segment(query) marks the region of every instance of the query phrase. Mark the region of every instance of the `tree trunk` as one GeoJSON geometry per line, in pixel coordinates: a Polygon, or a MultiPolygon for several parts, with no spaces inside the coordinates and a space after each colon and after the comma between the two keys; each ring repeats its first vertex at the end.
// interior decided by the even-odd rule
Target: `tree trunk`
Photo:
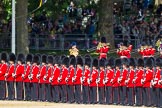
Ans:
{"type": "Polygon", "coordinates": [[[16,37],[17,35],[16,40],[16,50],[17,48],[16,52],[17,54],[20,53],[26,54],[29,53],[28,40],[28,29],[27,22],[28,6],[28,0],[17,0],[16,7],[16,37]]]}
{"type": "Polygon", "coordinates": [[[113,26],[113,0],[100,0],[100,5],[99,3],[100,8],[99,15],[99,24],[98,28],[99,26],[98,30],[101,36],[105,36],[107,40],[108,43],[110,43],[111,49],[114,49],[115,45],[114,47],[114,41],[113,26]]]}

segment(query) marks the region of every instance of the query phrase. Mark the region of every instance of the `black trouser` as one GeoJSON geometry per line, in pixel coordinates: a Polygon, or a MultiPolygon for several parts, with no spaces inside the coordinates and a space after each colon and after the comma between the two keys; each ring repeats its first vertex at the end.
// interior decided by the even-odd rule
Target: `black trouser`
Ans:
{"type": "Polygon", "coordinates": [[[13,100],[15,97],[14,84],[14,82],[13,81],[9,81],[7,82],[8,94],[8,100],[13,100]]]}
{"type": "Polygon", "coordinates": [[[126,103],[126,95],[127,97],[126,92],[126,86],[121,86],[119,87],[120,95],[120,103],[123,105],[127,104],[126,103]]]}
{"type": "Polygon", "coordinates": [[[159,107],[161,108],[162,106],[162,88],[159,88],[159,97],[160,95],[159,103],[159,107]]]}
{"type": "Polygon", "coordinates": [[[83,86],[83,103],[85,104],[89,103],[89,86],[83,86]]]}
{"type": "Polygon", "coordinates": [[[47,100],[50,102],[52,101],[52,91],[51,90],[52,88],[50,83],[48,83],[48,87],[47,98],[48,96],[47,100]]]}
{"type": "Polygon", "coordinates": [[[149,88],[145,87],[143,89],[143,104],[146,106],[150,106],[151,104],[151,89],[148,87],[149,88]]]}
{"type": "Polygon", "coordinates": [[[32,83],[28,82],[23,83],[25,84],[25,100],[31,100],[31,89],[30,84],[32,83]]]}
{"type": "Polygon", "coordinates": [[[51,86],[52,88],[52,101],[57,102],[61,101],[60,100],[59,93],[59,86],[57,85],[53,85],[51,86]]]}
{"type": "Polygon", "coordinates": [[[159,105],[160,103],[160,97],[159,88],[157,88],[153,87],[152,90],[152,99],[153,105],[157,106],[157,107],[161,106],[159,105]]]}
{"type": "Polygon", "coordinates": [[[90,103],[92,104],[96,104],[97,102],[97,87],[93,86],[95,87],[90,87],[90,103]]]}
{"type": "Polygon", "coordinates": [[[37,101],[38,99],[38,83],[34,82],[35,83],[31,83],[31,98],[33,101],[37,101]]]}
{"type": "Polygon", "coordinates": [[[6,82],[4,81],[0,81],[0,100],[4,100],[6,97],[6,82]]]}
{"type": "Polygon", "coordinates": [[[106,104],[112,104],[113,99],[113,95],[112,92],[113,94],[112,87],[110,86],[106,86],[106,92],[105,90],[106,98],[106,104]]]}
{"type": "Polygon", "coordinates": [[[104,91],[105,93],[104,88],[105,87],[98,87],[99,99],[99,103],[101,104],[105,103],[105,99],[104,101],[105,98],[104,91]]]}
{"type": "Polygon", "coordinates": [[[68,101],[71,103],[75,102],[74,101],[74,85],[68,85],[68,90],[67,88],[68,92],[68,101]]]}
{"type": "Polygon", "coordinates": [[[77,104],[78,102],[78,104],[82,102],[81,99],[81,85],[75,85],[75,100],[77,104]]]}
{"type": "Polygon", "coordinates": [[[23,90],[23,82],[16,82],[16,90],[17,96],[17,100],[22,100],[23,98],[23,93],[24,95],[23,90]]]}
{"type": "Polygon", "coordinates": [[[137,106],[141,106],[143,103],[143,93],[142,89],[144,88],[141,87],[136,87],[135,90],[136,100],[136,104],[137,106]]]}
{"type": "Polygon", "coordinates": [[[119,93],[119,87],[113,87],[113,103],[115,104],[119,104],[120,102],[119,103],[120,98],[119,93]]]}
{"type": "Polygon", "coordinates": [[[45,84],[44,83],[40,83],[39,86],[39,100],[41,101],[45,101],[45,84]]]}
{"type": "Polygon", "coordinates": [[[133,104],[134,106],[134,96],[135,98],[134,92],[134,88],[132,87],[133,88],[129,87],[127,88],[128,100],[128,104],[132,106],[133,104]]]}
{"type": "Polygon", "coordinates": [[[67,85],[60,85],[60,92],[61,98],[61,102],[65,103],[67,100],[67,85]]]}

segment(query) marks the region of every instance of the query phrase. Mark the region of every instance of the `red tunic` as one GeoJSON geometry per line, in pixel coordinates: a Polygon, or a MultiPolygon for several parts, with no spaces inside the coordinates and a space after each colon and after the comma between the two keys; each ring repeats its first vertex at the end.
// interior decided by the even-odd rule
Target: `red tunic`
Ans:
{"type": "Polygon", "coordinates": [[[144,80],[143,85],[143,87],[150,87],[151,85],[151,81],[153,78],[153,71],[149,69],[148,69],[144,75],[144,79],[142,80],[144,80]]]}
{"type": "Polygon", "coordinates": [[[62,67],[62,73],[60,77],[61,77],[61,79],[59,83],[61,84],[59,85],[66,85],[67,83],[65,79],[66,79],[67,76],[68,78],[68,68],[66,67],[62,67]]]}
{"type": "Polygon", "coordinates": [[[90,81],[91,79],[89,86],[92,87],[96,87],[97,86],[96,81],[96,80],[98,77],[98,70],[97,69],[93,69],[91,74],[90,77],[90,81]]]}
{"type": "Polygon", "coordinates": [[[31,82],[37,83],[38,81],[37,75],[39,71],[39,66],[35,65],[33,67],[32,65],[32,69],[31,73],[33,76],[31,80],[31,82]]]}
{"type": "Polygon", "coordinates": [[[102,70],[100,70],[99,75],[99,77],[98,77],[100,80],[98,84],[98,87],[104,87],[103,81],[104,79],[104,69],[102,70]]]}
{"type": "Polygon", "coordinates": [[[57,80],[60,75],[60,68],[58,66],[54,66],[54,72],[52,77],[51,75],[52,79],[52,83],[50,84],[54,85],[58,85],[59,84],[57,80]]]}
{"type": "Polygon", "coordinates": [[[143,79],[144,70],[142,69],[140,69],[136,71],[136,75],[134,76],[136,76],[134,80],[135,86],[138,87],[142,87],[143,85],[141,82],[142,77],[143,79]]]}
{"type": "Polygon", "coordinates": [[[8,67],[6,63],[2,63],[4,64],[0,64],[0,80],[5,80],[5,74],[7,70],[7,66],[8,67]]]}
{"type": "Polygon", "coordinates": [[[133,69],[131,69],[128,74],[128,78],[127,81],[128,79],[127,87],[131,88],[134,87],[133,78],[134,80],[135,70],[133,69]]]}
{"type": "Polygon", "coordinates": [[[31,65],[26,65],[26,67],[24,77],[23,81],[26,82],[30,82],[29,78],[28,77],[30,73],[31,69],[31,65]]]}
{"type": "Polygon", "coordinates": [[[83,77],[84,77],[83,85],[86,86],[90,85],[88,83],[88,79],[90,76],[90,70],[89,69],[85,69],[83,77]]]}
{"type": "Polygon", "coordinates": [[[15,69],[15,75],[16,73],[15,77],[15,81],[18,82],[24,81],[23,80],[22,75],[24,72],[24,65],[22,64],[20,65],[18,64],[15,69]]]}
{"type": "Polygon", "coordinates": [[[100,53],[99,59],[103,58],[107,58],[107,52],[109,51],[109,47],[108,46],[105,46],[101,47],[101,48],[96,50],[97,53],[100,53]]]}
{"type": "Polygon", "coordinates": [[[161,74],[160,76],[161,72],[161,69],[160,69],[156,70],[156,71],[153,79],[155,83],[154,86],[155,88],[159,88],[159,86],[158,82],[161,78],[160,79],[161,74]]]}
{"type": "Polygon", "coordinates": [[[105,85],[108,86],[112,86],[112,83],[110,82],[113,78],[114,74],[114,69],[109,69],[111,70],[107,70],[106,75],[106,77],[107,81],[105,85]]]}
{"type": "Polygon", "coordinates": [[[39,83],[45,83],[44,78],[44,77],[46,74],[47,69],[46,65],[43,65],[40,70],[40,72],[39,83]]]}
{"type": "Polygon", "coordinates": [[[125,80],[127,79],[128,71],[127,69],[123,69],[122,72],[121,77],[120,86],[126,86],[125,80]]]}
{"type": "Polygon", "coordinates": [[[69,69],[70,69],[68,79],[68,85],[73,85],[72,79],[74,76],[74,70],[75,70],[73,66],[70,66],[69,69]]]}
{"type": "Polygon", "coordinates": [[[119,69],[115,71],[112,81],[111,81],[113,85],[113,87],[118,87],[119,86],[118,79],[120,76],[120,69],[119,69]]]}
{"type": "Polygon", "coordinates": [[[80,85],[81,83],[80,78],[81,80],[82,74],[82,68],[78,68],[76,69],[76,73],[75,78],[76,76],[74,84],[76,85],[80,85]]]}

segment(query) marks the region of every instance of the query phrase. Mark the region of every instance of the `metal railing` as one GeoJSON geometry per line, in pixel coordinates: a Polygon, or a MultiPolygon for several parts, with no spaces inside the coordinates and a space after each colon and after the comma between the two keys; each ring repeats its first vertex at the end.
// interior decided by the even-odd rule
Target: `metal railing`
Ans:
{"type": "MultiPolygon", "coordinates": [[[[78,49],[82,50],[86,50],[90,48],[94,47],[98,44],[95,43],[96,39],[96,38],[91,37],[91,35],[83,34],[56,34],[56,37],[54,38],[50,38],[50,35],[34,35],[29,34],[29,47],[30,49],[39,50],[68,50],[70,47],[72,42],[76,42],[77,44],[78,49]]],[[[137,36],[130,35],[130,37],[126,37],[122,34],[114,34],[115,38],[114,39],[115,47],[117,48],[119,43],[124,41],[125,40],[126,40],[133,45],[133,49],[137,49],[141,43],[141,39],[137,36]]],[[[7,34],[0,34],[0,49],[10,49],[11,47],[11,35],[6,33],[7,34]]],[[[155,39],[157,38],[154,38],[152,45],[155,45],[156,40],[155,39]]]]}

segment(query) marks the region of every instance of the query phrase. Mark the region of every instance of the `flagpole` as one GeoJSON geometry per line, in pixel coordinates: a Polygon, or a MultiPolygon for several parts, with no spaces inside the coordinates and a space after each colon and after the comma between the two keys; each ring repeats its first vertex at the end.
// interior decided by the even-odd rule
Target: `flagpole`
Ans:
{"type": "Polygon", "coordinates": [[[12,0],[12,31],[11,44],[11,52],[15,54],[15,45],[16,47],[15,42],[15,28],[16,30],[15,21],[15,0],[12,0]]]}

